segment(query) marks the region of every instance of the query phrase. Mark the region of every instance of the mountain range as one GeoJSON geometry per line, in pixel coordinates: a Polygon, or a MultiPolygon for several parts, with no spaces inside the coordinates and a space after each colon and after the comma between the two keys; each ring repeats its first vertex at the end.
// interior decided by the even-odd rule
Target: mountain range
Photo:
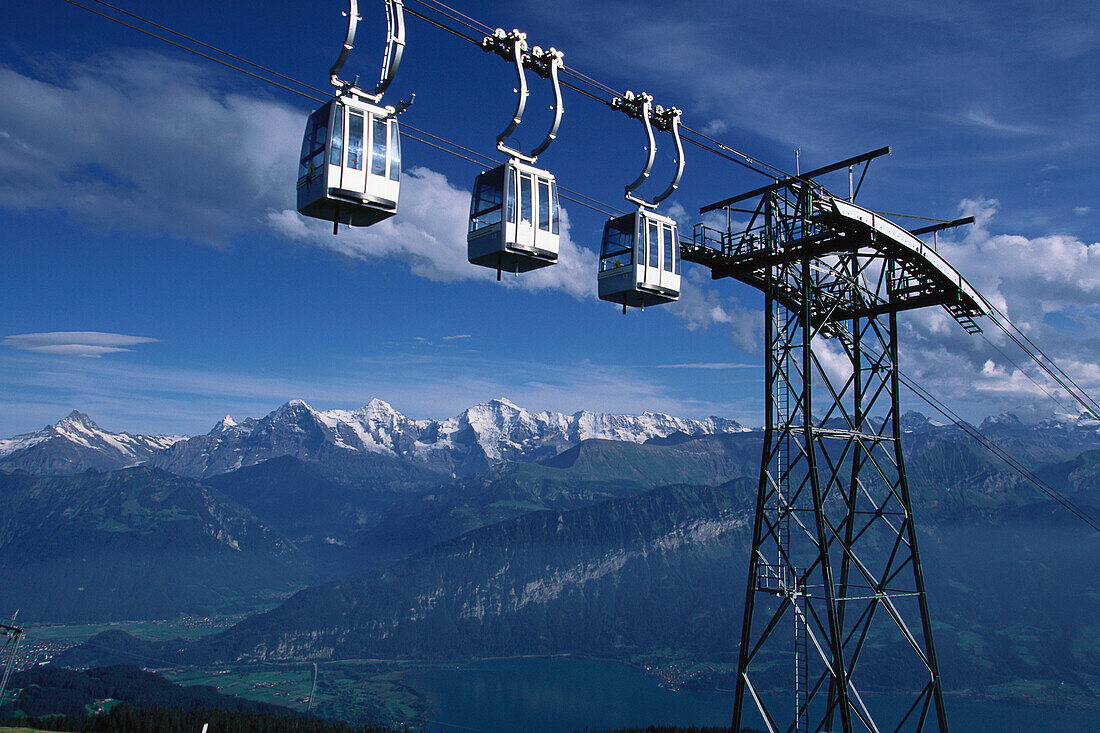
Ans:
{"type": "Polygon", "coordinates": [[[56,424],[32,433],[0,441],[0,470],[16,470],[39,475],[73,474],[88,470],[112,470],[145,463],[182,476],[206,478],[286,455],[313,462],[332,456],[375,455],[398,458],[446,475],[468,475],[509,461],[528,462],[548,458],[584,440],[601,439],[635,443],[677,435],[689,437],[747,431],[734,420],[717,417],[695,420],[648,412],[635,416],[580,411],[571,415],[551,412],[532,413],[502,398],[468,408],[458,416],[445,420],[412,420],[377,398],[359,409],[317,411],[301,400],[291,400],[262,418],[237,421],[227,415],[206,434],[192,437],[142,436],[110,432],[98,427],[88,416],[75,411],[56,424]]]}

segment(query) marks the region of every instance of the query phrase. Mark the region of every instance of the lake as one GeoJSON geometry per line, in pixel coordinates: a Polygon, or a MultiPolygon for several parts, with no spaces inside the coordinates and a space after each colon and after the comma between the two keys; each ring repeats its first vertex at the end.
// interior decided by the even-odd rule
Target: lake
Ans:
{"type": "MultiPolygon", "coordinates": [[[[407,671],[404,682],[425,696],[430,709],[428,724],[431,730],[446,733],[557,733],[597,728],[638,727],[660,724],[729,726],[732,713],[732,695],[661,688],[656,679],[631,666],[610,661],[557,657],[490,660],[453,668],[407,671]]],[[[951,729],[971,733],[1062,733],[1100,730],[1099,712],[1025,707],[948,697],[947,704],[951,729]]],[[[889,704],[889,699],[880,697],[877,704],[889,704]]]]}

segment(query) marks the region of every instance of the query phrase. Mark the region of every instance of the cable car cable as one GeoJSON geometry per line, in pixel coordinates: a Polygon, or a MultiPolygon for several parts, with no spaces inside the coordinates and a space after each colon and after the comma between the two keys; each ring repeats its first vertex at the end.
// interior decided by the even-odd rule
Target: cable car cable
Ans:
{"type": "Polygon", "coordinates": [[[1100,406],[1067,374],[1048,356],[1002,313],[993,309],[990,313],[996,313],[996,317],[990,317],[996,326],[1019,347],[1049,376],[1089,413],[1096,419],[1100,419],[1100,406]]]}
{"type": "Polygon", "coordinates": [[[916,395],[1005,462],[1011,467],[1092,527],[1100,532],[1100,525],[1092,517],[1087,515],[1069,499],[1037,477],[1008,453],[988,439],[969,423],[903,372],[899,370],[899,379],[916,395]]]}
{"type": "MultiPolygon", "coordinates": [[[[484,166],[484,163],[462,154],[448,149],[424,139],[417,137],[410,133],[403,133],[403,136],[407,136],[411,139],[439,150],[446,152],[480,166],[484,166]]],[[[407,130],[409,125],[404,125],[407,130]]]]}
{"type": "Polygon", "coordinates": [[[469,42],[476,45],[480,45],[480,42],[469,36],[421,13],[410,8],[406,8],[406,12],[414,17],[416,17],[469,42]]]}
{"type": "MultiPolygon", "coordinates": [[[[479,161],[410,135],[413,139],[452,154],[483,167],[495,167],[501,163],[483,154],[439,136],[413,126],[407,123],[403,123],[403,128],[435,139],[483,159],[479,161]]],[[[598,207],[560,193],[561,197],[587,207],[602,214],[611,216],[613,212],[623,213],[622,211],[609,205],[602,201],[565,187],[558,184],[559,192],[566,192],[588,200],[604,208],[598,207]]]]}
{"type": "Polygon", "coordinates": [[[1013,359],[1003,350],[992,341],[983,331],[980,334],[982,338],[988,345],[999,353],[1005,360],[1016,368],[1020,373],[1024,375],[1053,402],[1068,413],[1069,409],[1056,395],[1041,384],[1025,370],[1018,362],[1013,359]]]}
{"type": "Polygon", "coordinates": [[[592,93],[566,81],[562,80],[561,85],[588,97],[606,106],[611,107],[611,103],[610,100],[604,99],[595,94],[592,93]]]}
{"type": "MultiPolygon", "coordinates": [[[[142,33],[217,63],[311,100],[318,102],[325,101],[309,94],[285,85],[244,68],[235,65],[187,46],[178,42],[132,24],[74,0],[63,0],[64,2],[105,18],[142,33]]],[[[309,86],[299,82],[294,82],[303,86],[309,86]]]]}
{"type": "MultiPolygon", "coordinates": [[[[488,34],[493,32],[494,28],[479,21],[437,0],[409,0],[434,10],[464,25],[469,29],[488,34]]],[[[563,73],[568,73],[613,96],[621,96],[620,92],[569,66],[563,66],[563,73]]],[[[477,43],[475,39],[470,39],[472,43],[477,43]]]]}
{"type": "Polygon", "coordinates": [[[1028,469],[1021,464],[1009,453],[992,442],[966,421],[904,373],[899,370],[899,380],[924,401],[943,415],[965,432],[1063,507],[1083,521],[1091,528],[1100,533],[1100,523],[1079,507],[1071,500],[1050,486],[1028,469]]]}
{"type": "MultiPolygon", "coordinates": [[[[1049,363],[1051,368],[1055,370],[1080,393],[1079,402],[1085,400],[1089,403],[1085,406],[1093,412],[1094,417],[1100,418],[1100,406],[1094,400],[1039,347],[1001,311],[990,304],[991,310],[997,314],[999,318],[1003,320],[1005,324],[1018,334],[1020,338],[1049,363]]],[[[1035,359],[1049,375],[1050,371],[1041,360],[1035,359]]],[[[997,323],[1000,328],[1005,329],[1004,325],[997,323]]],[[[1016,341],[1015,337],[1010,336],[1016,341]]]]}
{"type": "Polygon", "coordinates": [[[489,156],[472,149],[466,147],[442,137],[413,126],[407,123],[403,123],[402,127],[427,136],[445,143],[468,153],[479,157],[482,161],[474,161],[481,165],[488,165],[490,168],[500,164],[495,160],[489,156]]]}
{"type": "MultiPolygon", "coordinates": [[[[771,171],[771,173],[765,173],[770,177],[774,177],[774,174],[778,174],[782,177],[798,179],[798,176],[793,176],[782,169],[767,163],[739,150],[719,141],[712,137],[691,128],[686,125],[682,127],[684,131],[696,135],[713,144],[718,146],[722,149],[730,152],[742,157],[746,162],[758,165],[771,171]]],[[[720,152],[702,144],[697,141],[692,141],[697,145],[716,153],[731,160],[728,156],[724,155],[720,152]]],[[[749,166],[752,170],[756,169],[749,166]]]]}
{"type": "Polygon", "coordinates": [[[603,215],[610,217],[614,215],[612,212],[604,208],[600,208],[594,205],[590,204],[561,192],[569,189],[559,186],[559,197],[573,202],[586,207],[603,215]]]}
{"type": "MultiPolygon", "coordinates": [[[[729,161],[746,168],[754,172],[771,176],[761,171],[750,163],[743,161],[713,148],[689,137],[683,136],[683,140],[715,154],[729,161]]],[[[687,131],[689,130],[686,126],[682,128],[687,131]]]]}
{"type": "Polygon", "coordinates": [[[613,96],[622,96],[621,92],[612,88],[573,68],[566,66],[564,71],[604,91],[613,96]]]}
{"type": "Polygon", "coordinates": [[[1014,343],[1026,354],[1054,381],[1088,412],[1096,419],[1100,419],[1100,405],[1050,357],[1000,310],[986,299],[985,302],[990,320],[1014,343]]]}
{"type": "Polygon", "coordinates": [[[441,2],[433,0],[430,4],[424,0],[409,0],[430,8],[480,33],[492,33],[493,28],[480,22],[473,18],[441,2]]]}
{"type": "MultiPolygon", "coordinates": [[[[600,213],[605,213],[610,216],[617,214],[625,213],[625,210],[618,208],[598,199],[591,197],[579,192],[559,185],[559,191],[566,191],[574,195],[588,200],[605,208],[607,210],[600,213]]],[[[595,208],[590,206],[589,208],[595,208]]]]}
{"type": "Polygon", "coordinates": [[[330,94],[328,90],[321,89],[293,78],[207,43],[160,24],[102,0],[91,0],[99,4],[129,17],[134,18],[154,27],[167,32],[203,47],[215,51],[228,57],[254,67],[275,76],[326,96],[330,94]]]}

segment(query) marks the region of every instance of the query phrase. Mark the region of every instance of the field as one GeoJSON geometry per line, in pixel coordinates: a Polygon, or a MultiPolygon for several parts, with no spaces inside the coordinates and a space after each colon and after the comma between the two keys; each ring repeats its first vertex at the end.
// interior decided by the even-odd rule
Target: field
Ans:
{"type": "MultiPolygon", "coordinates": [[[[421,716],[425,709],[424,700],[401,680],[403,672],[419,667],[411,664],[382,660],[359,660],[355,661],[321,662],[317,664],[318,678],[312,711],[320,716],[354,723],[369,722],[401,723],[421,716]]],[[[284,706],[305,712],[312,683],[313,665],[306,662],[290,665],[255,665],[161,671],[168,679],[183,685],[209,685],[226,694],[284,706]]]]}
{"type": "MultiPolygon", "coordinates": [[[[318,663],[317,690],[313,699],[312,711],[322,716],[352,723],[373,722],[399,723],[414,720],[425,712],[425,704],[417,692],[400,680],[406,670],[420,668],[416,665],[384,660],[354,660],[318,663]]],[[[314,666],[307,663],[291,665],[260,665],[162,670],[161,674],[180,685],[208,685],[232,696],[282,705],[293,710],[306,711],[314,666]]]]}

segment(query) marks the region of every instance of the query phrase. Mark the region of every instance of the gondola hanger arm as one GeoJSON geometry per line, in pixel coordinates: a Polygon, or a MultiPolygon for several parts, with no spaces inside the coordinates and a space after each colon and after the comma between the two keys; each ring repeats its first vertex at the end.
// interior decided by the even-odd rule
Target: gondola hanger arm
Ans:
{"type": "Polygon", "coordinates": [[[544,140],[530,152],[532,160],[546,150],[556,137],[564,110],[559,74],[559,70],[564,67],[563,53],[552,47],[546,52],[536,45],[531,52],[531,60],[534,68],[539,75],[551,80],[554,97],[554,115],[551,126],[544,140]]]}
{"type": "Polygon", "coordinates": [[[659,106],[654,111],[654,120],[657,127],[672,134],[676,150],[676,170],[673,178],[667,189],[653,198],[651,202],[655,205],[666,199],[677,189],[683,173],[685,165],[683,144],[680,133],[680,122],[681,110],[674,108],[664,109],[659,106]]]}
{"type": "Polygon", "coordinates": [[[339,75],[353,47],[358,23],[361,19],[358,10],[358,0],[349,0],[349,10],[345,14],[348,18],[348,30],[338,58],[330,70],[330,84],[337,89],[337,94],[351,94],[377,103],[392,82],[400,65],[405,45],[405,29],[403,0],[386,0],[387,28],[387,43],[379,81],[372,91],[367,92],[357,87],[358,77],[351,83],[340,80],[339,75]]]}
{"type": "Polygon", "coordinates": [[[348,28],[345,39],[337,59],[330,70],[330,83],[339,90],[352,86],[339,79],[339,74],[345,64],[350,53],[353,48],[358,22],[361,18],[358,12],[358,5],[357,0],[349,0],[349,11],[343,14],[348,18],[348,28]]]}
{"type": "Polygon", "coordinates": [[[545,52],[540,46],[529,47],[526,40],[526,34],[514,29],[510,33],[499,28],[482,40],[482,50],[496,54],[512,62],[516,69],[518,83],[516,90],[518,95],[516,107],[509,125],[497,137],[497,147],[502,153],[534,164],[538,155],[545,151],[556,137],[563,112],[563,104],[558,71],[564,67],[563,53],[552,48],[545,52]],[[549,130],[544,140],[528,154],[506,144],[506,140],[513,134],[521,122],[530,93],[525,74],[527,68],[534,69],[540,76],[551,79],[554,95],[554,116],[549,130]]]}
{"type": "Polygon", "coordinates": [[[684,168],[683,144],[680,134],[680,121],[681,110],[674,108],[665,109],[659,105],[654,108],[652,96],[644,92],[637,94],[627,90],[622,97],[612,98],[611,107],[642,121],[645,130],[647,142],[647,157],[641,173],[632,183],[626,186],[624,195],[627,200],[646,208],[655,208],[676,190],[681,179],[684,168]],[[656,144],[653,127],[672,133],[676,149],[676,169],[671,183],[663,192],[649,201],[633,193],[650,176],[656,153],[656,144]]]}
{"type": "Polygon", "coordinates": [[[623,97],[614,97],[611,106],[624,112],[630,116],[639,119],[643,122],[647,140],[647,154],[646,161],[640,174],[634,181],[625,187],[624,195],[627,200],[642,206],[656,206],[649,202],[634,195],[634,191],[649,177],[655,159],[656,145],[650,117],[652,107],[653,97],[645,92],[636,95],[628,90],[623,97]]]}
{"type": "Polygon", "coordinates": [[[387,46],[379,82],[371,93],[380,98],[392,82],[400,65],[406,43],[403,0],[387,0],[386,8],[387,14],[387,46]]]}

